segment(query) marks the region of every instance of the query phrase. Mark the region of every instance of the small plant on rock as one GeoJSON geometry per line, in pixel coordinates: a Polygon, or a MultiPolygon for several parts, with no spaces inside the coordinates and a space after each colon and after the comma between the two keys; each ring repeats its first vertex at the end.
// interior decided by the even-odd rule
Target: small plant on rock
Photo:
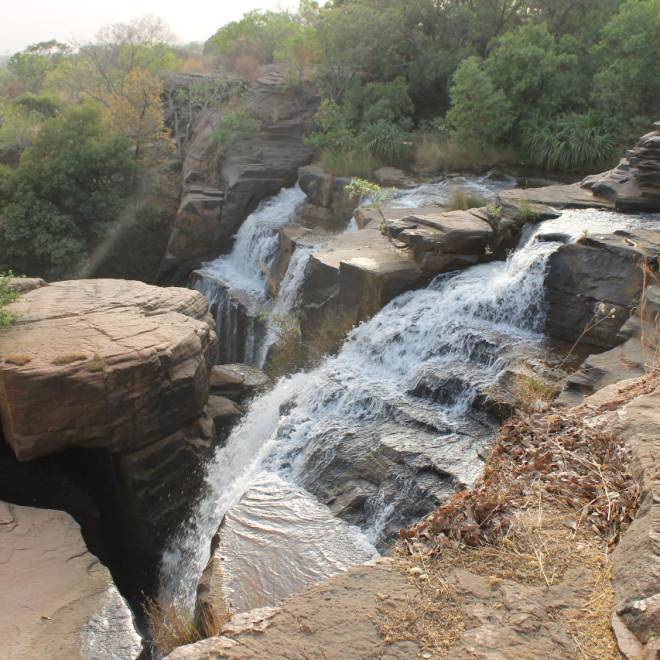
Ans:
{"type": "Polygon", "coordinates": [[[20,298],[20,293],[19,288],[15,287],[11,283],[15,276],[11,270],[0,274],[0,328],[7,328],[14,324],[19,318],[19,314],[7,311],[3,308],[20,298]]]}

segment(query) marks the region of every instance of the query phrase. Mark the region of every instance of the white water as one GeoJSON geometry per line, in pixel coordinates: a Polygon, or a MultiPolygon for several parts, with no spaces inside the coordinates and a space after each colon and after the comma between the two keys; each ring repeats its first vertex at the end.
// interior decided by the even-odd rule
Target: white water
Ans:
{"type": "MultiPolygon", "coordinates": [[[[494,262],[436,278],[427,289],[405,293],[351,333],[339,354],[312,371],[282,379],[273,390],[254,402],[252,408],[208,467],[207,478],[209,491],[190,524],[164,558],[163,572],[166,583],[183,586],[183,596],[191,599],[197,579],[208,556],[208,544],[225,512],[238,500],[258,474],[271,473],[290,482],[314,489],[314,481],[324,479],[323,473],[354,435],[390,419],[409,431],[406,442],[412,453],[428,451],[432,465],[466,483],[477,477],[480,470],[470,411],[475,395],[495,382],[513,354],[534,355],[543,348],[543,285],[545,262],[560,243],[535,240],[541,234],[563,234],[577,239],[586,227],[588,234],[607,233],[640,225],[660,229],[658,218],[589,211],[571,211],[526,233],[518,249],[504,262],[494,262]],[[440,396],[433,396],[436,383],[442,387],[454,377],[453,385],[440,396]],[[309,474],[310,462],[316,466],[316,474],[309,474]]],[[[403,481],[397,494],[388,498],[382,489],[365,504],[365,532],[369,540],[377,543],[409,496],[410,481],[403,481]]]]}

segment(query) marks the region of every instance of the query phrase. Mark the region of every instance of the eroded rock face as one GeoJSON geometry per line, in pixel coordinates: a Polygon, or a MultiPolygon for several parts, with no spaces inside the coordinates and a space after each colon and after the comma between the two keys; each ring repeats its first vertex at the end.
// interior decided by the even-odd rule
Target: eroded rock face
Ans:
{"type": "Polygon", "coordinates": [[[135,630],[132,613],[114,585],[109,572],[86,548],[76,522],[65,512],[17,506],[0,502],[0,582],[2,593],[0,601],[0,637],[3,655],[14,660],[32,660],[36,658],[65,658],[129,660],[138,656],[142,650],[141,639],[135,630]]]}
{"type": "Polygon", "coordinates": [[[318,107],[319,97],[286,89],[286,73],[284,67],[273,65],[266,68],[264,75],[249,87],[241,100],[241,104],[252,109],[263,123],[261,134],[234,147],[223,157],[214,135],[222,118],[222,109],[204,110],[195,121],[192,138],[187,147],[182,169],[183,186],[181,203],[159,277],[162,283],[185,285],[191,271],[200,266],[202,262],[231,251],[233,243],[232,237],[250,212],[254,210],[262,199],[296,183],[299,168],[312,160],[313,151],[302,143],[302,138],[313,129],[313,116],[318,107]]]}
{"type": "Polygon", "coordinates": [[[636,147],[629,151],[614,169],[603,173],[586,177],[581,185],[611,202],[617,209],[625,211],[644,210],[656,211],[660,209],[660,122],[655,122],[653,131],[641,137],[636,147]]]}
{"type": "Polygon", "coordinates": [[[147,555],[155,555],[166,532],[177,522],[201,477],[199,469],[213,442],[213,421],[205,410],[209,388],[209,374],[217,342],[205,299],[199,292],[172,288],[167,289],[121,280],[80,280],[54,283],[26,293],[11,308],[22,316],[15,326],[0,333],[0,409],[4,438],[21,462],[73,448],[93,448],[107,453],[95,455],[99,470],[98,486],[116,506],[130,531],[125,540],[147,555]]]}
{"type": "Polygon", "coordinates": [[[598,324],[585,335],[583,342],[606,350],[616,345],[618,332],[630,314],[630,306],[642,291],[644,280],[642,265],[646,264],[653,269],[657,269],[657,255],[660,250],[660,238],[657,232],[639,229],[632,233],[622,232],[596,237],[586,237],[578,243],[562,246],[548,258],[546,282],[546,330],[550,335],[570,341],[577,341],[588,323],[598,320],[598,324]]]}

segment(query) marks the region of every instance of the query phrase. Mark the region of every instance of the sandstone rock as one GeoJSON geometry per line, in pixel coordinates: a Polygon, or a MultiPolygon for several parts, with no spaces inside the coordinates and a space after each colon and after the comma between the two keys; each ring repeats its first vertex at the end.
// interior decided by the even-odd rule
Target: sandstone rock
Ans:
{"type": "Polygon", "coordinates": [[[657,266],[656,256],[660,250],[660,238],[657,232],[640,229],[633,233],[619,232],[610,235],[584,238],[580,243],[561,246],[548,260],[545,284],[547,311],[546,331],[553,336],[571,341],[576,341],[588,323],[593,319],[601,304],[610,316],[600,315],[601,321],[582,339],[583,343],[607,349],[612,348],[616,342],[617,333],[629,315],[629,309],[634,299],[638,297],[642,289],[644,277],[641,265],[645,262],[655,269],[657,266]]]}
{"type": "MultiPolygon", "coordinates": [[[[535,188],[522,189],[518,188],[502,191],[497,195],[495,206],[502,206],[504,214],[512,217],[520,209],[521,203],[529,205],[544,205],[555,208],[598,208],[609,209],[613,208],[613,204],[606,199],[595,194],[576,183],[568,185],[559,184],[535,188]],[[513,215],[509,209],[514,209],[513,215]]],[[[547,213],[545,209],[533,208],[536,212],[547,213]]]]}
{"type": "Polygon", "coordinates": [[[559,405],[573,406],[582,403],[584,398],[607,386],[624,380],[640,377],[652,370],[657,360],[657,331],[650,325],[643,325],[639,317],[631,317],[622,327],[616,341],[617,345],[609,351],[589,355],[576,371],[568,375],[565,388],[555,402],[559,405]]]}
{"type": "Polygon", "coordinates": [[[307,197],[311,204],[321,207],[329,207],[332,201],[331,194],[332,175],[325,172],[319,164],[313,164],[299,168],[298,173],[298,184],[307,197]]]}
{"type": "Polygon", "coordinates": [[[84,660],[103,659],[127,660],[138,656],[142,649],[140,637],[135,630],[132,613],[114,585],[109,572],[86,548],[76,522],[65,512],[17,506],[0,502],[0,582],[2,593],[0,601],[0,636],[4,656],[13,660],[32,660],[36,658],[80,658],[84,660]]]}
{"type": "Polygon", "coordinates": [[[285,600],[280,609],[274,612],[269,608],[254,611],[251,617],[235,617],[223,628],[222,635],[174,650],[165,660],[198,660],[216,658],[287,660],[304,660],[330,658],[408,660],[419,655],[420,649],[415,642],[407,640],[385,643],[378,633],[377,625],[381,610],[405,605],[413,593],[405,578],[386,560],[379,561],[356,567],[322,582],[308,586],[303,592],[285,600]]]}
{"type": "Polygon", "coordinates": [[[616,208],[624,211],[633,210],[646,210],[655,211],[660,210],[660,126],[656,122],[655,129],[641,138],[635,148],[627,152],[626,157],[621,160],[616,168],[606,172],[586,177],[582,182],[582,186],[591,190],[596,194],[610,201],[616,208]]]}
{"type": "Polygon", "coordinates": [[[393,167],[381,167],[374,172],[374,177],[377,183],[382,186],[403,189],[413,188],[416,184],[400,169],[393,167]]]}
{"type": "Polygon", "coordinates": [[[368,548],[346,524],[336,518],[310,495],[274,476],[264,476],[251,483],[239,502],[227,512],[212,543],[212,554],[198,587],[198,607],[219,621],[228,612],[241,612],[277,604],[286,597],[303,590],[306,585],[329,577],[350,567],[373,558],[375,550],[368,548]]]}
{"type": "Polygon", "coordinates": [[[243,221],[265,197],[277,193],[281,188],[294,185],[298,176],[298,168],[311,162],[313,151],[302,143],[302,137],[313,129],[313,116],[319,104],[319,97],[306,93],[300,94],[286,88],[286,66],[272,65],[265,68],[265,75],[251,85],[239,103],[253,109],[262,123],[262,134],[233,147],[228,154],[219,153],[214,135],[222,118],[222,110],[217,108],[203,111],[195,121],[192,138],[187,147],[182,169],[183,182],[182,201],[158,280],[168,284],[186,284],[190,272],[206,261],[232,250],[233,236],[243,221]]]}
{"type": "Polygon", "coordinates": [[[26,293],[32,290],[46,285],[46,283],[43,279],[39,278],[16,278],[9,282],[9,288],[17,290],[21,293],[26,293]]]}
{"type": "Polygon", "coordinates": [[[311,255],[306,270],[302,293],[302,305],[308,324],[323,323],[324,316],[336,314],[337,309],[351,310],[359,317],[371,315],[403,291],[423,286],[430,280],[430,275],[423,272],[410,255],[394,248],[380,232],[373,223],[367,229],[339,235],[325,243],[321,249],[311,255]]]}
{"type": "Polygon", "coordinates": [[[245,411],[230,399],[214,394],[209,395],[208,407],[209,413],[214,422],[216,434],[219,441],[222,442],[226,439],[232,427],[241,416],[243,416],[245,411]]]}
{"type": "Polygon", "coordinates": [[[183,516],[202,477],[200,466],[213,445],[213,423],[205,410],[208,394],[210,368],[215,352],[216,338],[203,295],[186,289],[162,288],[119,280],[79,280],[51,284],[26,293],[11,307],[22,316],[17,324],[0,335],[0,408],[4,437],[19,460],[26,461],[71,448],[94,448],[97,452],[89,464],[100,499],[112,502],[113,514],[123,521],[125,532],[119,542],[129,544],[131,551],[154,558],[160,551],[162,540],[183,516]]]}
{"type": "Polygon", "coordinates": [[[270,380],[266,374],[258,368],[242,364],[224,364],[213,366],[211,370],[210,383],[210,389],[215,394],[220,394],[233,400],[240,402],[250,398],[262,390],[269,384],[270,380]]]}

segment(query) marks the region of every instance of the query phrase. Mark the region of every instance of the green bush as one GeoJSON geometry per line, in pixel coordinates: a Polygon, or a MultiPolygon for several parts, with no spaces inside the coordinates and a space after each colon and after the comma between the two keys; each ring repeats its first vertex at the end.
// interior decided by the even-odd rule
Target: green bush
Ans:
{"type": "Polygon", "coordinates": [[[10,285],[14,277],[14,273],[10,270],[5,273],[0,273],[0,328],[7,328],[17,321],[19,317],[17,313],[9,312],[3,308],[20,298],[19,289],[10,285]]]}
{"type": "Polygon", "coordinates": [[[233,147],[244,141],[258,136],[261,132],[261,122],[249,108],[228,108],[220,122],[215,136],[219,146],[219,153],[224,155],[233,147]]]}
{"type": "Polygon", "coordinates": [[[549,118],[536,113],[522,124],[522,149],[528,159],[533,165],[553,170],[569,171],[574,170],[588,170],[606,165],[618,156],[619,146],[615,134],[602,127],[591,113],[581,114],[567,114],[549,118]]]}
{"type": "Polygon", "coordinates": [[[406,144],[405,136],[403,132],[399,127],[384,120],[380,120],[375,123],[366,125],[360,133],[360,137],[366,148],[374,155],[385,163],[393,165],[399,163],[402,157],[406,144]]]}

